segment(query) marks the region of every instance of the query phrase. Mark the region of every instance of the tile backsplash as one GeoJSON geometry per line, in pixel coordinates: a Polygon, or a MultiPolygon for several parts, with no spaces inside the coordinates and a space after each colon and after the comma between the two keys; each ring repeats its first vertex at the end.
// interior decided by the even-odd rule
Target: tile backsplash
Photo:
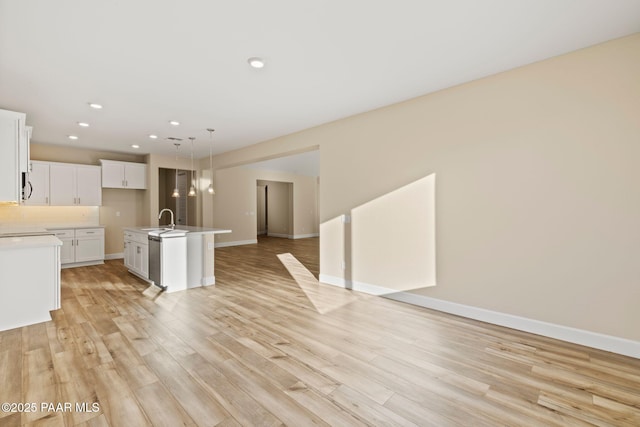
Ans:
{"type": "Polygon", "coordinates": [[[95,206],[0,206],[0,225],[5,226],[10,225],[24,226],[39,225],[49,226],[70,225],[100,225],[99,212],[99,207],[95,206]]]}

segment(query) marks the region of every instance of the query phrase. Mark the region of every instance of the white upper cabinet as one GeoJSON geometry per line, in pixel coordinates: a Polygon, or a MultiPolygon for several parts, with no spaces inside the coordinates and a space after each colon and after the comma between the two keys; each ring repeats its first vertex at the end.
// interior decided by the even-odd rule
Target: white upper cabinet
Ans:
{"type": "Polygon", "coordinates": [[[97,206],[101,205],[101,168],[97,166],[56,163],[49,163],[50,181],[50,204],[57,206],[97,206]]]}
{"type": "Polygon", "coordinates": [[[100,167],[96,166],[82,165],[76,165],[77,186],[76,186],[78,199],[77,204],[84,206],[100,206],[102,202],[101,171],[100,167]]]}
{"type": "Polygon", "coordinates": [[[75,165],[66,164],[50,163],[50,195],[51,205],[65,206],[72,205],[77,205],[77,198],[75,165]]]}
{"type": "Polygon", "coordinates": [[[102,169],[102,188],[109,188],[144,189],[146,189],[146,164],[107,160],[101,159],[102,169]]]}
{"type": "Polygon", "coordinates": [[[22,174],[27,172],[28,162],[28,147],[29,143],[28,138],[28,133],[25,127],[26,114],[4,110],[0,110],[0,203],[4,202],[19,203],[22,197],[22,174]]]}
{"type": "Polygon", "coordinates": [[[31,163],[29,178],[29,184],[27,184],[24,190],[25,194],[25,205],[50,205],[49,184],[49,162],[33,161],[31,163]]]}

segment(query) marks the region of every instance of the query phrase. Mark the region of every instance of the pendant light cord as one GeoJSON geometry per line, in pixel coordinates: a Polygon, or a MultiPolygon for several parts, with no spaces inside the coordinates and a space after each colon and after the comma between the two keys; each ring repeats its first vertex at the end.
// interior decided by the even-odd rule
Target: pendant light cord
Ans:
{"type": "Polygon", "coordinates": [[[213,195],[215,192],[213,188],[213,171],[212,152],[212,148],[213,144],[212,135],[215,129],[211,128],[207,128],[207,130],[210,134],[210,140],[209,153],[210,161],[211,179],[208,190],[209,194],[213,195]]]}

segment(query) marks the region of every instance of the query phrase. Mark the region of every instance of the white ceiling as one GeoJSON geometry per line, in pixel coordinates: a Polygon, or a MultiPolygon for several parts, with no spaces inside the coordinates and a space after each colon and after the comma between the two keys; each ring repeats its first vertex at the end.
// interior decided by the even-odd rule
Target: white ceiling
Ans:
{"type": "Polygon", "coordinates": [[[132,153],[173,153],[175,148],[163,138],[172,137],[195,137],[196,157],[208,156],[209,128],[214,128],[214,153],[223,152],[394,103],[522,65],[640,31],[640,0],[398,0],[394,1],[344,0],[301,1],[297,0],[128,0],[0,0],[0,108],[25,112],[34,129],[33,142],[93,148],[132,153]],[[262,56],[268,63],[263,70],[250,69],[246,61],[250,56],[262,56]],[[88,107],[89,102],[103,103],[104,109],[96,112],[88,107]],[[78,121],[88,121],[90,128],[78,128],[78,121]],[[183,124],[175,129],[167,121],[178,120],[183,124]],[[154,142],[147,137],[152,132],[162,137],[154,142]],[[80,136],[76,142],[66,138],[72,134],[80,136]],[[130,144],[140,144],[140,150],[131,149],[130,144]]]}

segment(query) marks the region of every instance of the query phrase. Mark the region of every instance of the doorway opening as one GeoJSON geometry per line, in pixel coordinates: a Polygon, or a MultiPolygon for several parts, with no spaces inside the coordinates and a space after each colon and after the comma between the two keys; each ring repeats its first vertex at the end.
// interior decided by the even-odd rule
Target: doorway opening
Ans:
{"type": "Polygon", "coordinates": [[[256,207],[257,229],[257,236],[263,236],[267,235],[268,231],[268,185],[261,185],[258,180],[256,196],[257,195],[256,207]]]}
{"type": "Polygon", "coordinates": [[[294,183],[257,179],[256,195],[256,206],[257,236],[263,236],[289,238],[295,238],[294,227],[294,183]]]}
{"type": "Polygon", "coordinates": [[[158,188],[159,206],[159,210],[166,209],[170,209],[175,213],[175,225],[197,225],[197,197],[188,197],[187,195],[189,188],[189,179],[191,171],[187,170],[178,169],[176,178],[176,169],[159,168],[159,184],[158,188]],[[180,197],[172,197],[173,190],[176,188],[176,182],[180,197]]]}

